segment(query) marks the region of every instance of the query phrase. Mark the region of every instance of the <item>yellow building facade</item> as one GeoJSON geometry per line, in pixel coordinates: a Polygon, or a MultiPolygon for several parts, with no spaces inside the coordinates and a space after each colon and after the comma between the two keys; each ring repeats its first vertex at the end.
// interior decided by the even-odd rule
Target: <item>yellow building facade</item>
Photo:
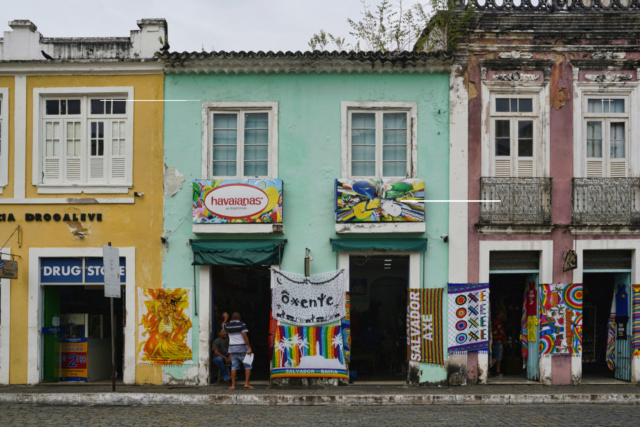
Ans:
{"type": "Polygon", "coordinates": [[[103,244],[119,248],[121,298],[114,298],[116,372],[124,383],[161,383],[161,368],[136,364],[136,288],[162,288],[163,144],[163,68],[153,55],[167,38],[167,25],[163,19],[138,20],[139,30],[132,31],[130,37],[92,39],[43,38],[31,21],[10,21],[11,31],[5,32],[0,44],[0,234],[3,275],[0,286],[0,384],[29,384],[65,381],[108,381],[111,377],[111,323],[109,298],[104,297],[103,244]]]}

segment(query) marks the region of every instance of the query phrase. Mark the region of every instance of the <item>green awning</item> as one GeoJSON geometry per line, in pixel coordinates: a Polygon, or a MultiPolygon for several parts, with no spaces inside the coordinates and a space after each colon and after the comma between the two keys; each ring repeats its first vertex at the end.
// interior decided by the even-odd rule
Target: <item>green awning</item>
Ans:
{"type": "Polygon", "coordinates": [[[282,258],[286,239],[266,239],[262,240],[193,240],[191,244],[194,255],[194,260],[193,265],[221,265],[238,266],[261,265],[279,265],[282,258]]]}
{"type": "Polygon", "coordinates": [[[332,247],[333,251],[350,251],[373,250],[386,250],[409,251],[426,251],[427,247],[427,239],[416,238],[398,239],[331,239],[332,247]]]}

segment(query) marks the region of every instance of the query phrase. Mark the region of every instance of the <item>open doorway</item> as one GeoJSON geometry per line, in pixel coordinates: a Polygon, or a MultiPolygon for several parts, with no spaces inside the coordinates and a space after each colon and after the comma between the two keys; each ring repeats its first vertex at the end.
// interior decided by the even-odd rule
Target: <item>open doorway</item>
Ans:
{"type": "MultiPolygon", "coordinates": [[[[112,368],[110,300],[104,296],[104,287],[92,285],[43,286],[44,301],[43,336],[43,382],[85,382],[108,381],[111,377],[112,368]]],[[[123,372],[123,317],[125,298],[114,300],[116,359],[116,372],[123,372]]]]}
{"type": "MultiPolygon", "coordinates": [[[[228,312],[231,317],[233,312],[239,312],[249,331],[248,335],[253,352],[256,356],[254,360],[251,376],[252,380],[264,381],[269,380],[271,356],[268,352],[269,327],[271,304],[270,273],[268,266],[213,266],[212,278],[213,288],[212,297],[213,313],[211,337],[212,342],[217,338],[222,324],[222,313],[228,312]]],[[[212,382],[216,382],[218,373],[216,368],[211,368],[212,382]]],[[[238,375],[243,378],[242,370],[238,375]]]]}
{"type": "MultiPolygon", "coordinates": [[[[521,326],[524,302],[524,292],[530,282],[537,282],[537,274],[515,273],[505,273],[503,274],[490,274],[490,281],[491,319],[490,335],[492,335],[492,343],[496,340],[494,332],[498,321],[497,316],[502,313],[501,321],[502,327],[506,336],[499,371],[497,362],[490,368],[489,376],[506,378],[527,380],[527,371],[523,366],[521,331],[521,326]]],[[[492,348],[490,352],[490,361],[496,357],[492,348]]]]}
{"type": "Polygon", "coordinates": [[[583,275],[583,347],[582,364],[583,376],[614,378],[614,371],[609,369],[606,362],[606,353],[608,334],[608,325],[616,279],[616,273],[585,273],[583,275]]]}
{"type": "Polygon", "coordinates": [[[358,256],[352,255],[349,262],[351,314],[351,329],[352,339],[350,372],[356,381],[406,381],[406,315],[407,291],[409,280],[409,256],[358,256]]]}

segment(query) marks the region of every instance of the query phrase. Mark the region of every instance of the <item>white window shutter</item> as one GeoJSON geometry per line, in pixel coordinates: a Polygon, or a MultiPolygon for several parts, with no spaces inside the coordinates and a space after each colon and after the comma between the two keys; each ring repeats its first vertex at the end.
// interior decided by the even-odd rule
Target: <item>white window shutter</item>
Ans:
{"type": "Polygon", "coordinates": [[[44,183],[60,181],[61,163],[61,157],[62,125],[61,121],[47,120],[44,124],[44,143],[42,148],[43,150],[43,173],[42,179],[44,183]]]}
{"type": "Polygon", "coordinates": [[[512,176],[511,169],[511,158],[495,158],[495,177],[500,177],[504,178],[512,176]]]}
{"type": "Polygon", "coordinates": [[[587,178],[602,178],[603,176],[603,161],[601,160],[587,160],[587,178]]]}
{"type": "Polygon", "coordinates": [[[111,183],[124,183],[127,177],[126,146],[126,121],[114,120],[110,124],[110,145],[107,149],[111,156],[110,179],[111,183]]]}
{"type": "Polygon", "coordinates": [[[82,164],[81,155],[82,135],[81,122],[77,121],[65,121],[65,142],[64,146],[65,160],[65,179],[70,182],[79,182],[82,178],[82,164]]]}
{"type": "Polygon", "coordinates": [[[518,170],[517,177],[534,177],[534,164],[533,159],[517,159],[518,166],[518,170]]]}
{"type": "Polygon", "coordinates": [[[623,178],[627,176],[627,172],[626,159],[610,159],[610,178],[623,178]]]}

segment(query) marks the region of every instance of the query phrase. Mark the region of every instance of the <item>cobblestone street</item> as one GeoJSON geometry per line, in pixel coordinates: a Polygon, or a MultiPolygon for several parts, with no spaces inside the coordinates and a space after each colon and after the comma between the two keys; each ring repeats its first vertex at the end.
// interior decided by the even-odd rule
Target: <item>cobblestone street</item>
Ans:
{"type": "Polygon", "coordinates": [[[169,425],[191,426],[208,425],[237,426],[303,426],[344,424],[349,425],[426,425],[433,426],[456,425],[504,425],[551,426],[555,425],[570,426],[631,426],[637,423],[638,409],[637,405],[530,405],[508,406],[493,405],[453,406],[395,406],[391,407],[369,406],[345,407],[313,406],[233,406],[223,405],[209,406],[191,405],[139,406],[39,406],[24,404],[9,404],[0,406],[0,425],[32,425],[55,426],[78,425],[117,425],[156,426],[169,425]]]}

